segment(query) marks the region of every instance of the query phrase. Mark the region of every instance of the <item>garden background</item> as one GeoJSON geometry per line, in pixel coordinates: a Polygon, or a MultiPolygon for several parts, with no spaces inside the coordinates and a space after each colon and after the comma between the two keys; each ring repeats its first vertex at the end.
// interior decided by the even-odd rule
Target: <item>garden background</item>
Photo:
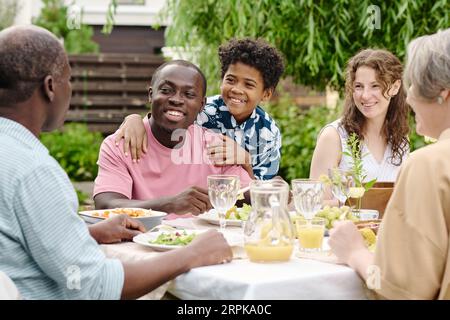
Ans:
{"type": "MultiPolygon", "coordinates": [[[[293,0],[223,0],[167,0],[159,16],[159,22],[153,25],[155,29],[170,21],[165,28],[165,45],[196,62],[206,74],[209,86],[208,95],[217,94],[220,82],[217,49],[220,44],[234,37],[261,37],[276,46],[284,55],[286,67],[284,77],[295,84],[301,85],[311,93],[334,90],[341,94],[335,106],[325,105],[306,107],[297,105],[291,94],[279,86],[275,99],[262,107],[274,117],[282,132],[282,156],[279,174],[288,181],[294,178],[308,177],[311,158],[319,131],[327,123],[337,118],[341,114],[345,63],[349,58],[362,48],[386,48],[403,60],[407,43],[413,38],[449,27],[450,2],[446,0],[432,1],[393,1],[345,0],[323,1],[293,0]]],[[[97,175],[97,160],[99,147],[104,137],[102,133],[89,131],[88,126],[82,123],[69,123],[57,132],[42,134],[41,139],[73,181],[92,181],[97,175]]],[[[67,22],[68,9],[71,4],[61,0],[44,0],[42,10],[33,23],[48,29],[64,40],[65,49],[70,53],[98,53],[98,44],[92,39],[93,28],[82,23],[79,29],[69,29],[67,22]]],[[[0,0],[0,30],[12,24],[15,13],[20,9],[14,0],[0,0]]],[[[106,35],[113,30],[117,11],[121,5],[121,0],[113,0],[108,3],[106,23],[103,31],[106,35]]],[[[425,145],[425,140],[415,134],[413,117],[411,117],[410,149],[414,150],[425,145]]],[[[90,195],[78,191],[80,203],[85,202],[90,195]]]]}

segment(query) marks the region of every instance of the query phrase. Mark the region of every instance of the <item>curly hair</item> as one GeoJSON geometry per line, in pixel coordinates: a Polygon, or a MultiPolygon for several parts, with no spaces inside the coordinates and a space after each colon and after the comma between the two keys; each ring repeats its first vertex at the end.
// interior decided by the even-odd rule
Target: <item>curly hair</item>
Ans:
{"type": "MultiPolygon", "coordinates": [[[[349,60],[346,70],[345,97],[344,109],[341,124],[349,134],[356,133],[360,140],[364,140],[364,131],[366,123],[366,118],[358,109],[353,99],[354,86],[355,75],[358,68],[364,66],[372,68],[376,73],[377,80],[380,84],[385,97],[395,81],[402,79],[403,66],[401,62],[395,55],[388,51],[384,50],[365,49],[358,53],[349,60]]],[[[403,157],[409,148],[409,141],[407,137],[409,132],[408,117],[409,107],[406,102],[406,94],[402,87],[397,94],[391,98],[386,116],[384,122],[382,130],[386,142],[391,144],[392,152],[391,163],[397,166],[401,165],[403,157]]]]}
{"type": "Polygon", "coordinates": [[[282,56],[278,50],[260,38],[257,39],[245,38],[243,39],[232,39],[219,47],[218,52],[221,65],[221,74],[222,80],[225,75],[230,65],[239,62],[255,68],[261,73],[264,83],[264,89],[275,89],[284,70],[284,64],[282,56]]]}
{"type": "Polygon", "coordinates": [[[39,27],[33,26],[18,26],[4,29],[0,34],[0,106],[13,105],[28,100],[39,86],[47,75],[53,75],[56,79],[60,79],[67,61],[67,57],[61,44],[55,36],[48,31],[39,27]]]}

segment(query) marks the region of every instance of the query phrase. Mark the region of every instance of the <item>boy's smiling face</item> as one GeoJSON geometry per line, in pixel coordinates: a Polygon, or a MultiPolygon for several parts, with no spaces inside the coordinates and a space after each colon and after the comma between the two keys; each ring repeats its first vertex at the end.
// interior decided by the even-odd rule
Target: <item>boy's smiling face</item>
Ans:
{"type": "Polygon", "coordinates": [[[221,95],[230,112],[238,123],[242,123],[249,118],[253,111],[260,102],[269,100],[274,90],[270,88],[264,89],[264,82],[261,73],[255,68],[237,61],[236,63],[230,65],[222,80],[221,89],[221,95]]]}

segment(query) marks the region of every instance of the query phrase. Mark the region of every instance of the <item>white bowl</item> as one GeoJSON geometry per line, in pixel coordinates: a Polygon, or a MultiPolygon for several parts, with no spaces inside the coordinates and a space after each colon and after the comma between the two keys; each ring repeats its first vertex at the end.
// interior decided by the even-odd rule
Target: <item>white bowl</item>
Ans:
{"type": "MultiPolygon", "coordinates": [[[[122,208],[124,209],[139,210],[143,210],[146,214],[146,216],[130,217],[139,221],[145,226],[147,230],[150,230],[156,226],[161,224],[163,219],[168,213],[163,212],[145,209],[139,208],[122,208]]],[[[99,222],[103,220],[107,219],[107,217],[103,216],[106,212],[110,212],[110,217],[121,213],[116,213],[112,212],[116,209],[108,209],[104,210],[97,210],[83,211],[79,212],[80,216],[82,217],[84,221],[91,224],[99,222]]]]}

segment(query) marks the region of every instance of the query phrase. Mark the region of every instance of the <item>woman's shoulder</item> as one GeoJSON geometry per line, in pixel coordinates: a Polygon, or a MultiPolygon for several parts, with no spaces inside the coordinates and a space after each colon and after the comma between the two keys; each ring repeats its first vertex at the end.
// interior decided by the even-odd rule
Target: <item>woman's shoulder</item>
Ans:
{"type": "Polygon", "coordinates": [[[341,138],[338,132],[337,128],[328,125],[323,127],[318,136],[318,143],[330,145],[329,144],[335,145],[333,144],[341,144],[341,138]]]}
{"type": "Polygon", "coordinates": [[[343,126],[342,127],[341,119],[336,119],[336,120],[332,122],[325,125],[320,131],[318,135],[318,138],[323,136],[328,139],[337,139],[342,140],[340,139],[345,139],[348,135],[343,126]]]}

